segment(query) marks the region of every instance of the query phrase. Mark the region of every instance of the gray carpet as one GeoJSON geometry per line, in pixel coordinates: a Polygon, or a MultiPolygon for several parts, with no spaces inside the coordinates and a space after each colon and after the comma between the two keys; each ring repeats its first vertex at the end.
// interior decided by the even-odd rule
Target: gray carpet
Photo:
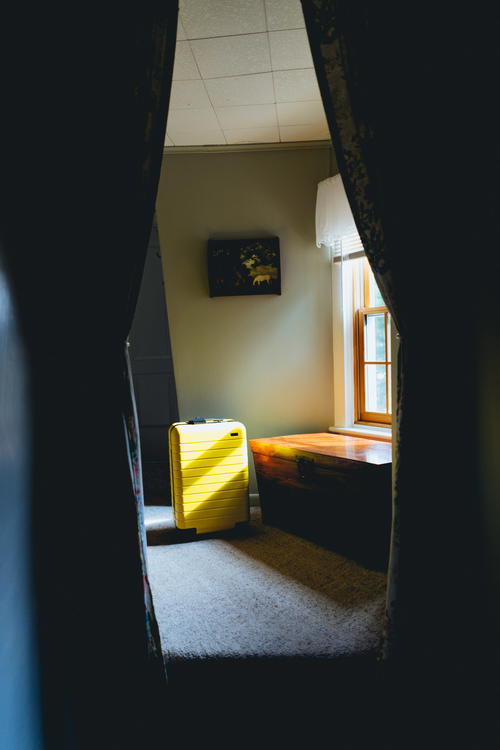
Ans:
{"type": "Polygon", "coordinates": [[[334,748],[338,750],[376,750],[383,746],[385,707],[383,687],[375,655],[381,632],[386,580],[383,573],[364,568],[348,558],[306,540],[261,523],[259,508],[252,508],[250,527],[194,539],[175,529],[170,508],[148,506],[146,510],[149,573],[169,681],[170,697],[165,710],[165,749],[178,745],[187,749],[216,745],[218,750],[239,748],[334,748]]]}
{"type": "Polygon", "coordinates": [[[167,660],[244,658],[333,658],[374,653],[381,633],[386,581],[384,573],[366,569],[345,557],[306,540],[261,523],[259,509],[252,507],[252,520],[248,529],[187,541],[175,530],[170,507],[146,506],[146,531],[153,544],[148,547],[149,574],[164,653],[167,660]]]}

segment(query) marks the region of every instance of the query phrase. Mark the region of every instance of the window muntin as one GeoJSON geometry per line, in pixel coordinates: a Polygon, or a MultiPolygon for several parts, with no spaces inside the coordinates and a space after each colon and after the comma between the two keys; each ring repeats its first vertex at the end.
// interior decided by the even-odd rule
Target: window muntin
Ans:
{"type": "Polygon", "coordinates": [[[358,267],[362,270],[362,283],[358,285],[359,292],[357,301],[358,305],[355,315],[354,335],[355,373],[355,419],[357,423],[379,424],[386,425],[391,423],[391,319],[387,308],[384,304],[366,257],[358,267]]]}

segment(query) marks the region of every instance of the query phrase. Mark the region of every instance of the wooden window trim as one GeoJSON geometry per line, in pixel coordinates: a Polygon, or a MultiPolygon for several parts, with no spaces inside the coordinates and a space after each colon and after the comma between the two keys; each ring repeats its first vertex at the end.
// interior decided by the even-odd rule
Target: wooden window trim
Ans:
{"type": "MultiPolygon", "coordinates": [[[[392,416],[390,412],[391,405],[389,399],[390,369],[392,362],[387,359],[373,364],[386,365],[386,414],[364,410],[363,396],[365,393],[364,366],[373,362],[364,360],[365,343],[364,339],[365,319],[368,314],[384,314],[385,344],[386,357],[389,350],[388,331],[388,319],[389,313],[386,306],[370,307],[360,307],[355,313],[354,327],[354,380],[355,408],[355,423],[374,426],[386,426],[392,424],[392,416]]],[[[369,296],[369,282],[368,275],[365,268],[363,284],[365,297],[369,296]]]]}

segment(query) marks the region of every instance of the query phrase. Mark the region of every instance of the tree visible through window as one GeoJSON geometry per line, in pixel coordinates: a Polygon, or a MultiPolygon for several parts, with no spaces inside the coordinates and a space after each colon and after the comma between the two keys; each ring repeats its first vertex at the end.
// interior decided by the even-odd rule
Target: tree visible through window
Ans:
{"type": "Polygon", "coordinates": [[[362,270],[363,278],[360,305],[356,312],[356,319],[354,328],[355,338],[355,409],[357,422],[376,424],[391,424],[391,318],[378,289],[366,257],[362,262],[362,270]]]}

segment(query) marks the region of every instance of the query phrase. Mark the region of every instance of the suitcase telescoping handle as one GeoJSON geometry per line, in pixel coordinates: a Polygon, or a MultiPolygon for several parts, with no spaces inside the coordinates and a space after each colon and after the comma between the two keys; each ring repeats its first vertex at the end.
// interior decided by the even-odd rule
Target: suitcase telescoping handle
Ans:
{"type": "Polygon", "coordinates": [[[206,417],[207,418],[201,417],[194,417],[186,422],[189,424],[203,424],[211,422],[215,422],[234,421],[227,418],[220,418],[210,417],[212,418],[206,417]]]}

